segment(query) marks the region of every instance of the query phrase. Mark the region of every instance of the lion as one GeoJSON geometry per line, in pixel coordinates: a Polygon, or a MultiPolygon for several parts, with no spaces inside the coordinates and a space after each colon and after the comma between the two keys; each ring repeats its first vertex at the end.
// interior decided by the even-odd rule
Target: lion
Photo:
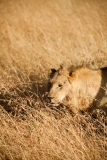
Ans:
{"type": "Polygon", "coordinates": [[[74,71],[70,71],[66,70],[62,67],[61,66],[58,70],[54,69],[51,69],[51,72],[49,82],[50,87],[48,95],[50,102],[53,106],[57,106],[61,104],[62,104],[68,107],[73,113],[77,113],[80,111],[88,111],[92,112],[95,108],[101,109],[105,111],[107,114],[107,68],[105,68],[94,70],[88,68],[84,66],[79,68],[74,71]]]}

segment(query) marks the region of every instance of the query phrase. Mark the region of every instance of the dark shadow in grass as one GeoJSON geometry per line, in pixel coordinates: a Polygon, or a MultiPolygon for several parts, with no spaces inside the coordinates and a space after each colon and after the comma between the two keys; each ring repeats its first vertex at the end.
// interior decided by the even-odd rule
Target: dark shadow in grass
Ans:
{"type": "Polygon", "coordinates": [[[45,95],[47,92],[47,86],[46,82],[44,83],[29,82],[27,83],[23,83],[7,89],[5,88],[1,88],[0,93],[0,105],[8,112],[13,114],[11,115],[15,115],[22,114],[22,115],[26,114],[26,111],[32,109],[30,108],[41,109],[39,108],[43,107],[44,100],[46,96],[45,95]]]}

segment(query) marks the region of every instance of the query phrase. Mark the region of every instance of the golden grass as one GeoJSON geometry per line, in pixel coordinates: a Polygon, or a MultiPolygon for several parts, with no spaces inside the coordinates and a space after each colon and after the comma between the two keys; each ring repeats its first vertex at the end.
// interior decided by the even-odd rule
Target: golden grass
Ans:
{"type": "Polygon", "coordinates": [[[96,111],[93,116],[86,114],[78,114],[74,116],[68,111],[66,107],[62,106],[55,108],[50,107],[45,101],[45,92],[48,90],[46,85],[50,68],[58,68],[60,64],[65,63],[66,66],[75,65],[73,66],[78,66],[84,63],[88,63],[94,68],[107,66],[107,8],[107,4],[106,0],[56,0],[58,1],[50,0],[8,0],[0,0],[0,159],[3,160],[60,160],[107,160],[107,116],[102,112],[96,111]]]}

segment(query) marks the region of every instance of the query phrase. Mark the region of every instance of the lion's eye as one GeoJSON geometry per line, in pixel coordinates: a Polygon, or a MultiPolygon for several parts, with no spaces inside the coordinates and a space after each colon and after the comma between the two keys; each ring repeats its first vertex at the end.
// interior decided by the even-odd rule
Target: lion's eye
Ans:
{"type": "Polygon", "coordinates": [[[62,85],[60,84],[59,83],[58,88],[62,88],[62,85]]]}

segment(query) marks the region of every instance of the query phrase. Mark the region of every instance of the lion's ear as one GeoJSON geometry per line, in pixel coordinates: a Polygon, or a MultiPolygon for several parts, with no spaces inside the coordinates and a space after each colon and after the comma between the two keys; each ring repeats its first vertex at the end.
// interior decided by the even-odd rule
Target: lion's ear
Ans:
{"type": "Polygon", "coordinates": [[[56,69],[52,68],[51,71],[53,73],[57,72],[56,71],[56,69]]]}
{"type": "Polygon", "coordinates": [[[69,74],[68,81],[71,83],[77,79],[78,77],[78,73],[76,72],[70,72],[69,74]]]}
{"type": "Polygon", "coordinates": [[[57,71],[57,70],[53,68],[52,67],[51,72],[49,75],[50,78],[54,78],[53,77],[57,71]]]}

